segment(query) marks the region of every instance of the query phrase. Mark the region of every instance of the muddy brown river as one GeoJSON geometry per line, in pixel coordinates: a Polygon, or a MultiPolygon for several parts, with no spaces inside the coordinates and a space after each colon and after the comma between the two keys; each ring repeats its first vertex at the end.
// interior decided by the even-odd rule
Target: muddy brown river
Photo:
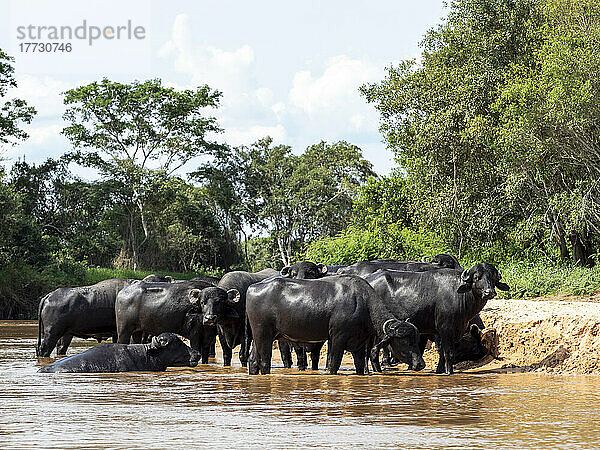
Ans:
{"type": "MultiPolygon", "coordinates": [[[[222,368],[219,353],[214,363],[190,369],[171,369],[163,373],[90,374],[36,374],[38,367],[51,362],[51,358],[37,359],[34,351],[37,333],[36,321],[7,321],[0,323],[0,448],[185,448],[199,446],[224,447],[347,447],[483,448],[498,447],[529,448],[600,448],[600,377],[534,374],[460,373],[452,376],[434,375],[428,367],[423,374],[394,369],[382,375],[355,376],[348,361],[339,376],[282,368],[280,360],[274,360],[273,375],[250,377],[242,367],[222,368]]],[[[92,343],[74,339],[69,355],[82,351],[92,343]]]]}

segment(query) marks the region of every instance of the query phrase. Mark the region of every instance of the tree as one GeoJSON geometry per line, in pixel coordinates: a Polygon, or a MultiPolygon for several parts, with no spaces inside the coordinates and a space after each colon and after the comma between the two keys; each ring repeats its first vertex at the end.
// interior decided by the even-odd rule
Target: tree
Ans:
{"type": "Polygon", "coordinates": [[[172,88],[163,87],[159,79],[124,84],[104,79],[100,82],[95,82],[66,92],[64,102],[68,107],[63,117],[71,124],[62,132],[71,142],[76,150],[73,157],[83,164],[97,168],[105,178],[120,181],[131,193],[122,200],[129,217],[123,235],[122,261],[128,261],[131,257],[133,267],[138,268],[140,248],[148,241],[151,232],[146,215],[146,206],[152,172],[160,172],[169,176],[193,158],[202,154],[212,154],[220,147],[208,138],[209,134],[221,131],[214,117],[205,117],[205,107],[218,107],[221,94],[205,85],[193,90],[178,91],[172,88]],[[142,240],[138,239],[137,222],[141,227],[142,240]]]}
{"type": "Polygon", "coordinates": [[[273,145],[271,138],[264,138],[249,147],[233,148],[223,152],[213,161],[199,168],[194,177],[204,183],[208,193],[220,193],[215,198],[220,208],[232,215],[230,221],[236,231],[244,234],[245,252],[248,265],[248,241],[252,232],[267,232],[276,246],[281,262],[286,266],[306,243],[320,235],[332,235],[343,229],[351,218],[352,210],[352,198],[358,186],[373,174],[370,163],[363,158],[359,148],[343,141],[332,144],[323,142],[309,147],[299,156],[294,155],[290,146],[273,145]]]}
{"type": "Polygon", "coordinates": [[[26,139],[29,135],[19,127],[22,124],[29,124],[36,113],[35,109],[27,105],[26,101],[16,98],[5,101],[1,99],[7,94],[9,89],[18,86],[13,76],[14,68],[11,63],[15,60],[9,56],[0,49],[0,149],[5,145],[14,145],[17,141],[26,139]]]}
{"type": "Polygon", "coordinates": [[[600,243],[600,106],[597,101],[600,96],[600,1],[547,0],[544,10],[544,39],[535,55],[535,64],[527,65],[515,63],[507,70],[506,83],[501,87],[495,109],[500,118],[499,140],[508,157],[504,161],[507,175],[506,193],[512,207],[520,211],[525,220],[536,218],[547,226],[563,260],[570,259],[580,265],[594,265],[593,256],[600,243]]]}

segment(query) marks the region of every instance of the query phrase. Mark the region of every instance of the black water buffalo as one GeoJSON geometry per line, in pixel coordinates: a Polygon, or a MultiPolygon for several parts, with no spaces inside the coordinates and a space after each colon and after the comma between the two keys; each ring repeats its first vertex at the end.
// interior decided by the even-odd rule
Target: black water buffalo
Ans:
{"type": "Polygon", "coordinates": [[[308,261],[301,261],[289,266],[283,267],[280,273],[282,277],[301,279],[318,279],[328,274],[328,266],[320,263],[318,264],[308,261]]]}
{"type": "Polygon", "coordinates": [[[228,321],[228,323],[221,323],[217,324],[217,330],[223,353],[224,365],[229,367],[232,357],[232,349],[241,344],[239,355],[240,362],[243,366],[247,366],[249,347],[252,337],[251,332],[246,333],[246,292],[249,286],[268,278],[280,275],[275,269],[264,269],[258,272],[254,273],[242,271],[233,271],[225,274],[218,284],[219,287],[227,291],[234,289],[238,291],[240,296],[238,302],[232,306],[238,315],[238,318],[228,321]]]}
{"type": "Polygon", "coordinates": [[[356,275],[364,278],[380,269],[419,272],[442,269],[445,268],[462,269],[455,256],[444,254],[434,256],[431,262],[420,262],[400,261],[392,259],[382,259],[370,261],[362,261],[346,267],[339,269],[338,273],[343,274],[356,275]]]}
{"type": "MultiPolygon", "coordinates": [[[[311,354],[311,369],[318,370],[320,355],[324,342],[307,344],[308,343],[296,343],[280,339],[278,344],[284,368],[288,368],[292,367],[292,349],[296,353],[297,359],[297,366],[299,370],[306,370],[308,364],[306,354],[307,352],[311,354]]],[[[288,278],[303,279],[318,279],[335,272],[341,268],[347,266],[331,266],[334,270],[334,272],[329,271],[330,266],[325,266],[324,264],[318,264],[308,261],[302,261],[290,266],[284,267],[281,271],[281,275],[288,278]]]]}
{"type": "Polygon", "coordinates": [[[65,355],[73,337],[88,338],[94,338],[100,342],[111,337],[116,341],[115,303],[117,295],[121,290],[136,280],[116,278],[102,281],[94,285],[71,288],[66,287],[56,289],[41,299],[38,309],[38,340],[36,350],[37,356],[48,357],[56,346],[57,348],[57,355],[65,355]]]}
{"type": "MultiPolygon", "coordinates": [[[[496,359],[499,357],[498,352],[498,336],[495,328],[486,328],[478,313],[470,322],[467,330],[455,345],[455,353],[454,364],[467,361],[478,361],[489,355],[496,359]]],[[[392,366],[398,363],[394,358],[390,357],[389,353],[384,350],[382,364],[392,366]]],[[[422,340],[421,347],[424,350],[426,342],[422,340]]]]}
{"type": "MultiPolygon", "coordinates": [[[[192,348],[201,352],[203,365],[207,363],[211,345],[216,333],[214,326],[214,319],[210,312],[203,316],[204,305],[211,305],[213,297],[228,299],[228,293],[204,281],[184,281],[175,283],[153,283],[141,282],[135,283],[123,289],[117,296],[115,307],[118,338],[118,342],[122,344],[133,343],[141,343],[143,336],[156,336],[165,332],[171,332],[176,333],[189,339],[192,348]]],[[[222,320],[237,316],[236,311],[224,304],[219,313],[222,320]]]]}
{"type": "Polygon", "coordinates": [[[175,281],[172,276],[155,274],[150,274],[142,279],[141,281],[152,282],[162,282],[171,283],[175,281]]]}
{"type": "Polygon", "coordinates": [[[328,341],[328,367],[331,374],[337,374],[345,350],[349,350],[353,356],[357,374],[364,374],[367,351],[376,339],[391,344],[395,356],[411,365],[411,369],[420,370],[425,365],[418,347],[419,334],[414,325],[398,320],[383,303],[370,285],[359,277],[336,275],[312,280],[275,278],[254,284],[248,288],[246,302],[247,316],[253,335],[254,341],[248,367],[250,374],[270,373],[273,340],[280,338],[296,342],[314,343],[328,341]]]}
{"type": "Polygon", "coordinates": [[[455,364],[466,361],[478,361],[490,354],[493,358],[498,358],[498,337],[495,328],[483,328],[472,322],[467,331],[456,344],[455,349],[455,364]]]}
{"type": "Polygon", "coordinates": [[[444,269],[422,272],[413,272],[380,270],[365,278],[381,297],[388,308],[395,314],[405,314],[419,330],[423,339],[427,338],[435,341],[440,356],[437,372],[452,374],[456,355],[456,344],[464,334],[469,323],[481,310],[489,299],[496,296],[495,288],[508,291],[509,286],[500,281],[501,275],[492,264],[480,263],[467,270],[444,269]]]}
{"type": "Polygon", "coordinates": [[[71,373],[100,373],[138,371],[163,371],[170,366],[185,366],[194,367],[198,364],[199,355],[197,351],[189,347],[173,333],[164,333],[152,338],[151,343],[147,344],[107,344],[91,348],[81,353],[58,360],[42,368],[37,372],[50,373],[66,372],[71,373]]]}

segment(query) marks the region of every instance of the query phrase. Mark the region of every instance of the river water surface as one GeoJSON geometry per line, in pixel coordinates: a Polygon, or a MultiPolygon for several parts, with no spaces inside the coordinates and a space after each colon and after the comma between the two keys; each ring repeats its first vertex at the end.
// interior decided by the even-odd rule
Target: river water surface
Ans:
{"type": "MultiPolygon", "coordinates": [[[[226,447],[365,446],[371,447],[468,448],[508,447],[519,448],[600,448],[600,377],[521,374],[460,373],[452,376],[438,376],[428,371],[417,374],[401,370],[387,372],[383,375],[355,376],[349,363],[338,376],[282,368],[279,360],[274,360],[275,368],[272,375],[250,377],[242,367],[223,368],[216,362],[191,369],[171,369],[163,373],[89,374],[37,374],[36,369],[54,359],[35,357],[37,322],[25,321],[0,322],[0,448],[184,448],[196,446],[226,447]]],[[[68,354],[82,352],[91,342],[74,340],[68,354]]]]}

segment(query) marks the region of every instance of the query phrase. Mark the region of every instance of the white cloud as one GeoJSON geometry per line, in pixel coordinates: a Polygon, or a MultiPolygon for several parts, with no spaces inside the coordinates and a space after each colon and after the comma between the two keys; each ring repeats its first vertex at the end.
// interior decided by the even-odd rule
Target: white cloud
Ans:
{"type": "Polygon", "coordinates": [[[310,116],[327,111],[346,109],[349,104],[359,103],[364,104],[364,100],[360,98],[358,88],[366,82],[373,81],[381,78],[382,72],[378,67],[357,59],[352,59],[342,55],[330,58],[322,75],[314,78],[310,71],[301,71],[296,73],[293,80],[293,86],[289,93],[289,99],[292,105],[303,110],[310,116]]]}
{"type": "MultiPolygon", "coordinates": [[[[188,88],[204,83],[223,92],[221,107],[215,113],[225,131],[224,140],[233,145],[250,144],[268,135],[278,142],[294,145],[296,151],[301,151],[307,146],[321,140],[331,141],[344,139],[369,148],[371,154],[374,148],[382,148],[378,131],[378,116],[374,108],[360,96],[359,87],[365,83],[380,80],[383,76],[383,68],[364,60],[343,55],[330,58],[320,73],[313,69],[287,72],[284,76],[278,96],[271,87],[263,86],[258,80],[257,58],[253,48],[242,43],[235,48],[226,50],[205,44],[195,44],[192,39],[192,27],[188,15],[180,14],[175,19],[170,39],[160,48],[159,55],[170,60],[175,71],[186,76],[189,80],[188,88]]],[[[317,64],[310,61],[308,67],[317,64]]]]}
{"type": "Polygon", "coordinates": [[[286,143],[287,135],[286,130],[282,125],[270,126],[253,125],[251,126],[236,128],[230,128],[225,130],[225,135],[227,142],[233,145],[249,145],[264,137],[268,136],[272,137],[275,144],[286,143]]]}

